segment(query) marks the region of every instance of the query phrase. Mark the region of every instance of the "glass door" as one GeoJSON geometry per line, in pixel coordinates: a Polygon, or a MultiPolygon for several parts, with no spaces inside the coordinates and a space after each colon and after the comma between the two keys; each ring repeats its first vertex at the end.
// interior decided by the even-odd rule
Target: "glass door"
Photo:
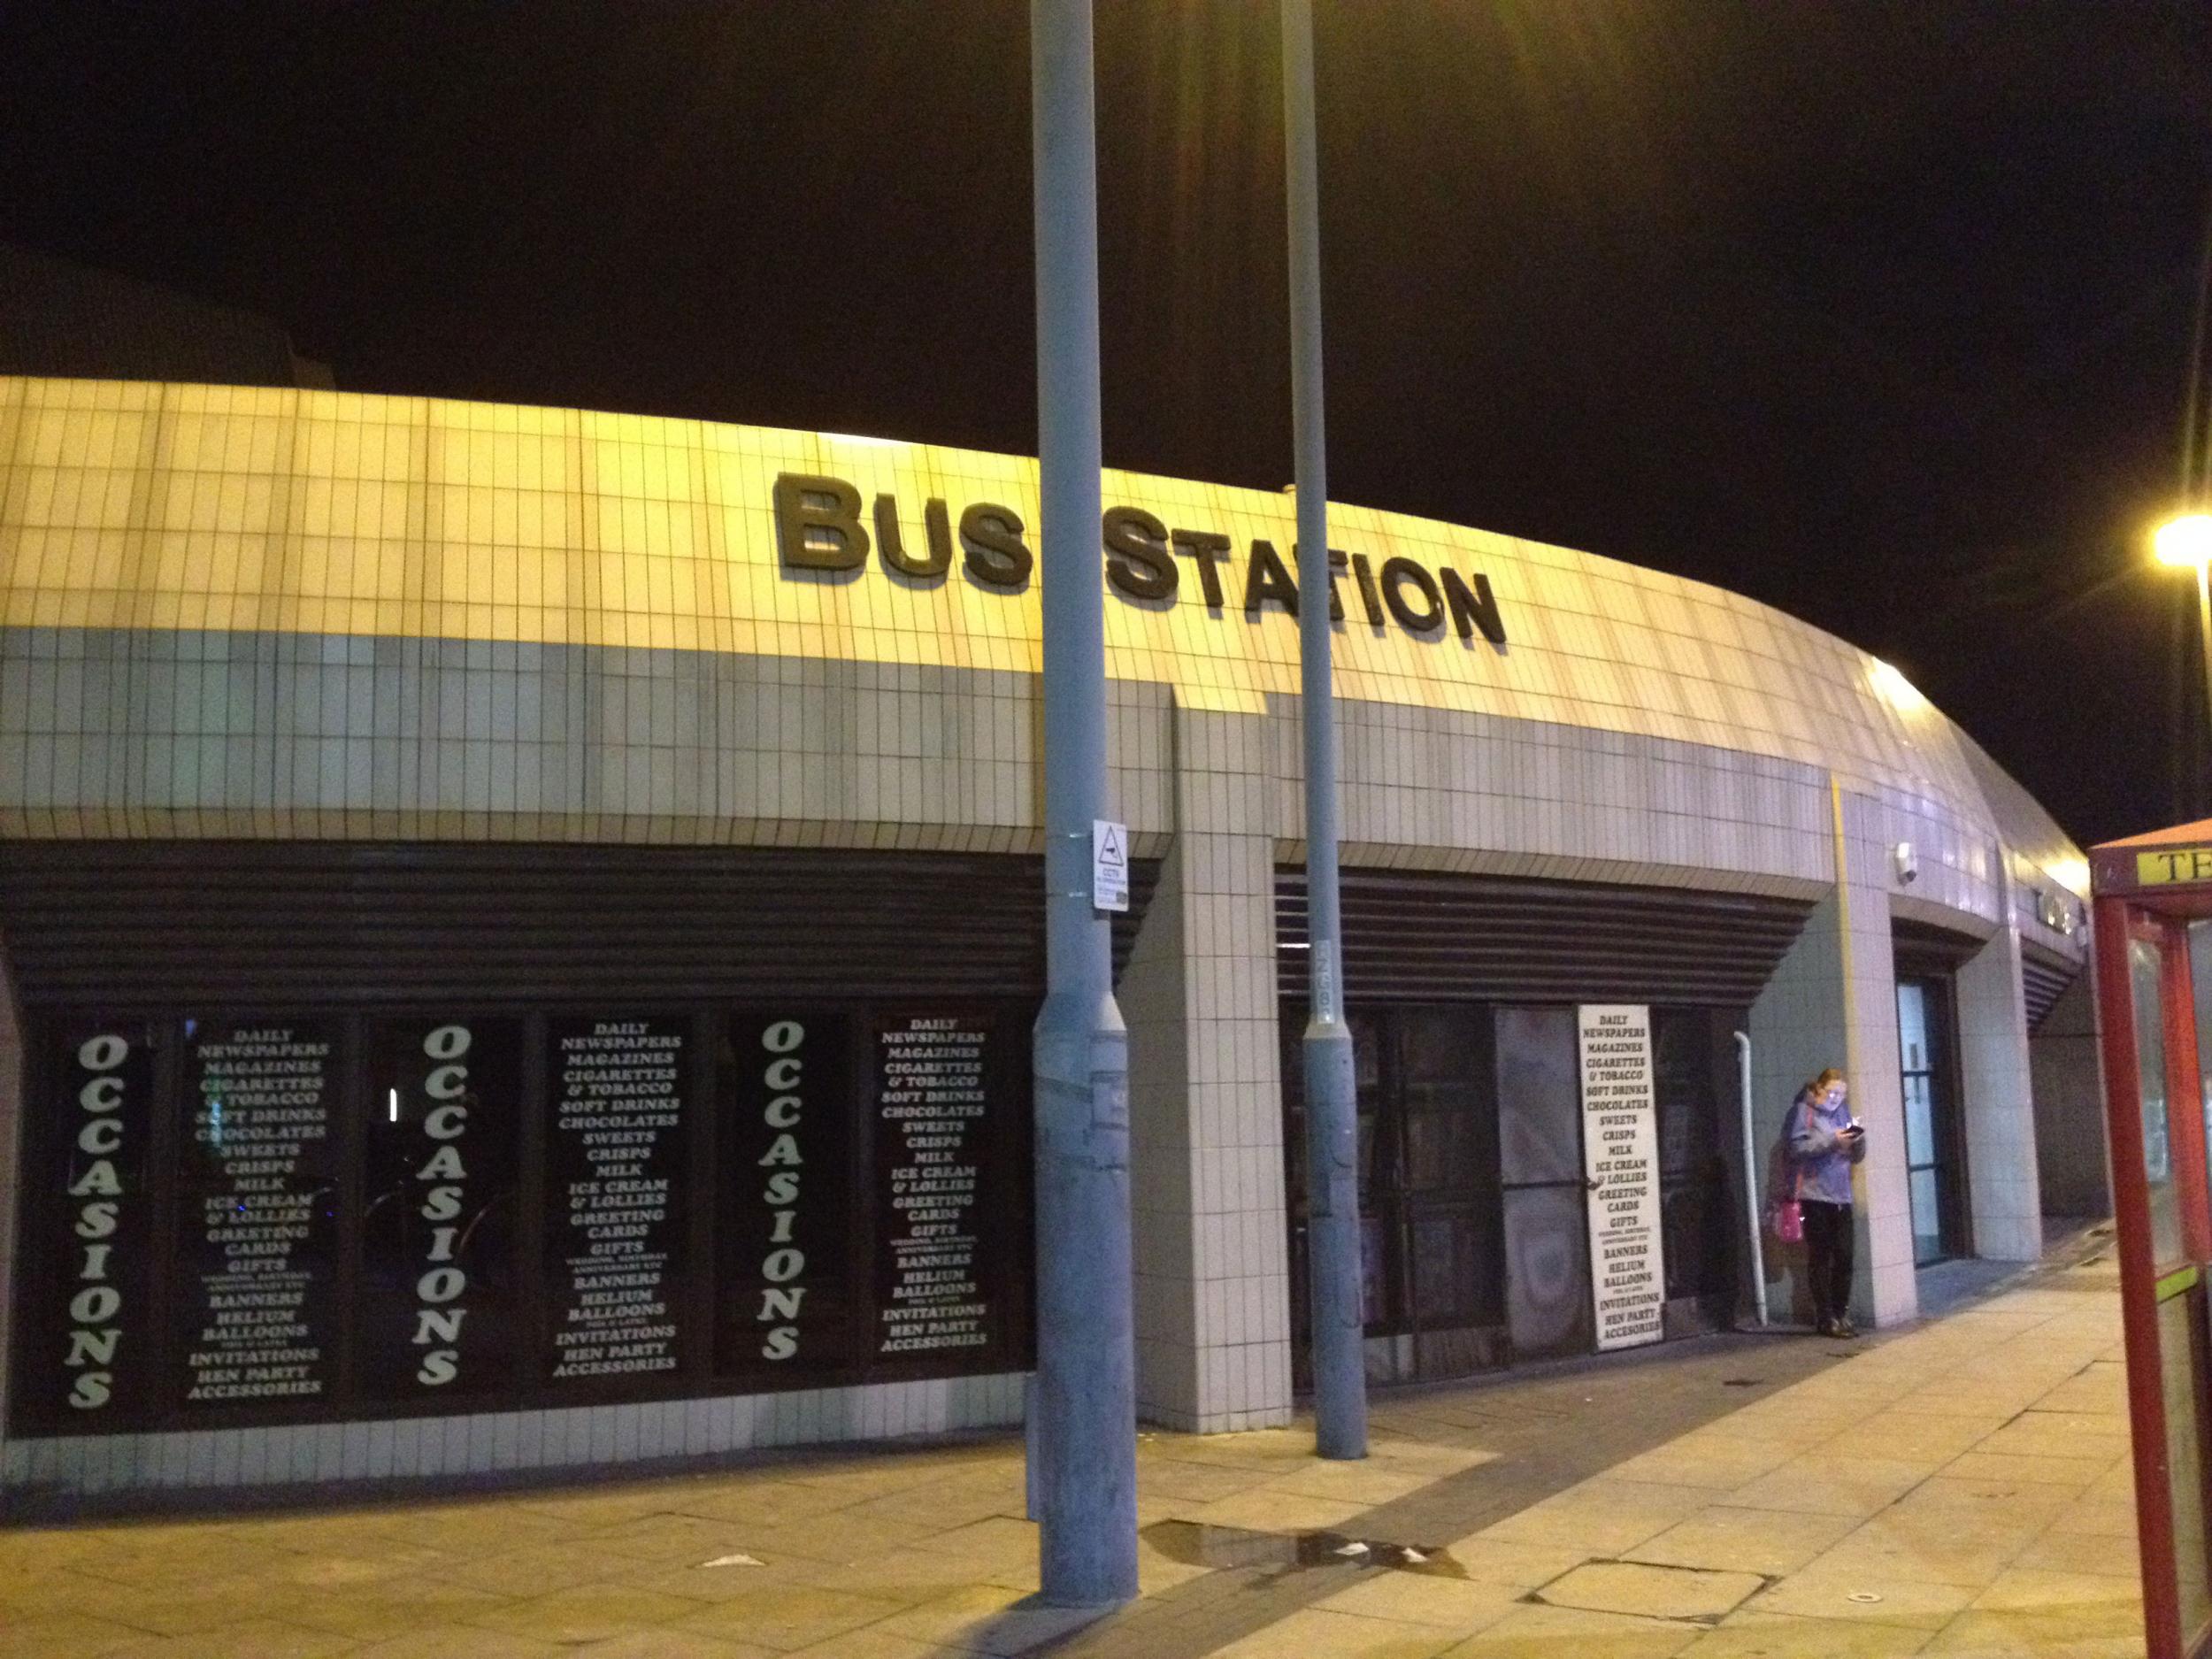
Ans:
{"type": "Polygon", "coordinates": [[[1746,1027],[1747,1014],[1706,1009],[1652,1007],[1651,1013],[1665,1286],[1671,1314],[1682,1318],[1693,1309],[1702,1323],[1717,1327],[1732,1322],[1737,1294],[1742,1202],[1733,1194],[1727,1150],[1729,1134],[1739,1126],[1740,1101],[1732,1031],[1746,1027]]]}
{"type": "Polygon", "coordinates": [[[1576,1010],[1571,1007],[1499,1008],[1495,1028],[1508,1325],[1514,1355],[1527,1358],[1586,1353],[1594,1348],[1576,1010]]]}
{"type": "Polygon", "coordinates": [[[1486,1008],[1405,1009],[1397,1018],[1395,1102],[1402,1141],[1402,1186],[1395,1209],[1405,1285],[1404,1315],[1414,1341],[1415,1374],[1422,1379],[1464,1375],[1495,1362],[1494,1327],[1500,1323],[1502,1280],[1498,1217],[1496,1126],[1499,1119],[1486,1084],[1489,1017],[1486,1008]]]}
{"type": "Polygon", "coordinates": [[[1909,1196],[1916,1267],[1970,1252],[1963,1204],[1962,1147],[1952,1064],[1949,986],[1944,979],[1900,979],[1896,991],[1909,1196]]]}
{"type": "MultiPolygon", "coordinates": [[[[1496,1112],[1489,1085],[1490,1020],[1486,1007],[1469,1005],[1351,1010],[1356,1072],[1363,1317],[1371,1377],[1378,1380],[1429,1379],[1464,1375],[1502,1363],[1502,1267],[1498,1230],[1496,1112]]],[[[1305,1114],[1302,1095],[1302,1008],[1285,1011],[1282,1057],[1295,1386],[1310,1386],[1305,1114]]]]}

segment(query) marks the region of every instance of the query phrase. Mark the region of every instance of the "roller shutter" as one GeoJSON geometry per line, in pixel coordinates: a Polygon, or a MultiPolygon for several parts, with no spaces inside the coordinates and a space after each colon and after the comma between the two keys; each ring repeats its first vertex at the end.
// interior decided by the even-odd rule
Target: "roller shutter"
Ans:
{"type": "MultiPolygon", "coordinates": [[[[1041,995],[1043,979],[1042,862],[1035,857],[927,853],[527,844],[90,841],[9,843],[0,849],[0,936],[26,1007],[162,1008],[211,1003],[377,1006],[460,1000],[557,1005],[665,997],[1041,995]]],[[[1156,878],[1156,862],[1132,869],[1132,910],[1115,927],[1118,968],[1156,878]]]]}
{"type": "MultiPolygon", "coordinates": [[[[1755,999],[1801,928],[1811,902],[1758,895],[1496,877],[1357,870],[1342,874],[1344,976],[1353,1002],[1613,1001],[1741,1005],[1755,999]]],[[[1304,871],[1279,869],[1277,881],[1278,978],[1285,997],[1303,1000],[1308,991],[1304,871]]]]}
{"type": "Polygon", "coordinates": [[[2027,1026],[2032,1033],[2043,1022],[2057,1002],[2082,972],[2081,965],[2040,950],[2035,946],[2024,942],[2021,954],[2027,1026]]]}

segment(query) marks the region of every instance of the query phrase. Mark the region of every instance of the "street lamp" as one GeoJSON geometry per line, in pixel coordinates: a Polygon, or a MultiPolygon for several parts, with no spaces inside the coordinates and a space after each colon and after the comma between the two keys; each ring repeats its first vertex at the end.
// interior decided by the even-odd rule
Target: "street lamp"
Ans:
{"type": "Polygon", "coordinates": [[[1034,1030],[1037,1392],[1031,1423],[1032,1484],[1038,1509],[1041,1594],[1049,1604],[1103,1607],[1137,1594],[1136,1442],[1126,1029],[1112,995],[1110,919],[1094,905],[1090,858],[1094,826],[1107,816],[1107,733],[1100,538],[1102,459],[1092,0],[1032,0],[1033,152],[1040,472],[1047,992],[1034,1030]]]}
{"type": "Polygon", "coordinates": [[[2205,676],[2208,716],[2212,716],[2212,513],[2195,511],[2176,517],[2159,527],[2154,536],[2154,552],[2158,562],[2164,565],[2194,569],[2198,592],[2201,666],[2205,676]]]}
{"type": "Polygon", "coordinates": [[[1301,1045],[1308,1131],[1309,1251],[1317,1451],[1323,1458],[1351,1460],[1367,1455],[1356,1068],[1341,972],[1338,812],[1327,531],[1317,177],[1311,0],[1281,0],[1296,508],[1308,882],[1310,1019],[1301,1045]]]}

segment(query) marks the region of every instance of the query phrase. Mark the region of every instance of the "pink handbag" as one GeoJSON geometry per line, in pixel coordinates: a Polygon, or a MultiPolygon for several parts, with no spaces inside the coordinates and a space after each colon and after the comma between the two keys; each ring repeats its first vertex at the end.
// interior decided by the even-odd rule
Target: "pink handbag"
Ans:
{"type": "Polygon", "coordinates": [[[1797,1198],[1793,1197],[1775,1204],[1772,1214],[1772,1229],[1778,1240],[1786,1244],[1798,1244],[1802,1242],[1804,1235],[1803,1218],[1801,1203],[1797,1198]]]}
{"type": "Polygon", "coordinates": [[[1777,1240],[1786,1244],[1801,1244],[1804,1237],[1803,1217],[1801,1202],[1804,1171],[1793,1154],[1790,1160],[1793,1173],[1793,1189],[1791,1197],[1776,1201],[1770,1209],[1770,1225],[1777,1240]]]}

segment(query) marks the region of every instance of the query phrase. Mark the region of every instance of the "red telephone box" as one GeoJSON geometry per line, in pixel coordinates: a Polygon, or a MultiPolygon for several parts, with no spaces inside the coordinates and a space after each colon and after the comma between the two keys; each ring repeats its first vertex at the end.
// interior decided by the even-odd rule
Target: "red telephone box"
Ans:
{"type": "Polygon", "coordinates": [[[2092,849],[2096,974],[2114,1197],[2117,1224],[2147,1640],[2150,1659],[2194,1659],[2212,1650],[2212,1562],[2208,1562],[2206,1457],[2212,1356],[2208,1349],[2208,1277],[2212,1275],[2212,1195],[2207,1187],[2207,1100],[2200,1068],[2200,1045],[2212,1048],[2212,819],[2092,849]]]}

